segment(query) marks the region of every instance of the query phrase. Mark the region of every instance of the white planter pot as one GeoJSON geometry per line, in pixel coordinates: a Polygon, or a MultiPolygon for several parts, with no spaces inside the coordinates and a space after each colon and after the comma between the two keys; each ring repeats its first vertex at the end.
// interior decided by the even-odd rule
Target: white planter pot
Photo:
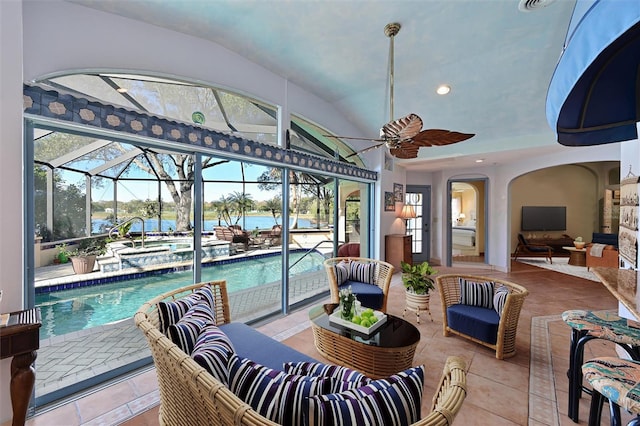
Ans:
{"type": "Polygon", "coordinates": [[[430,311],[429,306],[430,298],[430,294],[416,294],[408,290],[407,289],[405,293],[406,297],[406,304],[403,316],[405,315],[407,310],[414,311],[416,314],[418,324],[419,322],[420,311],[424,311],[428,312],[432,322],[433,320],[430,311]]]}

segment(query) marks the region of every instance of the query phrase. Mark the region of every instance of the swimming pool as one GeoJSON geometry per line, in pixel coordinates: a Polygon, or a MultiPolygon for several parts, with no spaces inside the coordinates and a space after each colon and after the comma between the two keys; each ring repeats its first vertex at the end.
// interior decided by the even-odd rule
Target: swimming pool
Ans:
{"type": "MultiPolygon", "coordinates": [[[[36,306],[40,307],[42,320],[40,331],[40,339],[57,336],[118,321],[132,316],[143,303],[158,295],[192,283],[193,279],[192,270],[157,274],[135,279],[75,289],[36,294],[36,306]]],[[[250,289],[281,280],[281,255],[277,253],[267,256],[259,256],[247,258],[232,262],[220,262],[207,265],[202,270],[202,281],[226,280],[229,293],[250,289]]],[[[291,269],[290,276],[321,270],[323,266],[324,256],[318,253],[310,253],[291,269]]],[[[305,253],[290,253],[291,265],[305,253]]]]}

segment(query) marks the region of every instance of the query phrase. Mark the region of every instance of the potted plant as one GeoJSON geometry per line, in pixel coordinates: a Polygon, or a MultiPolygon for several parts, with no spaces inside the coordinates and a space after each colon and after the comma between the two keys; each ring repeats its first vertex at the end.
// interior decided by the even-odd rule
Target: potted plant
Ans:
{"type": "Polygon", "coordinates": [[[75,274],[84,274],[92,272],[96,261],[96,257],[105,253],[106,251],[106,238],[89,238],[81,241],[78,246],[77,249],[72,252],[70,257],[75,274]]]}
{"type": "Polygon", "coordinates": [[[62,244],[56,246],[58,252],[54,260],[54,263],[60,264],[64,264],[69,262],[69,258],[71,254],[70,250],[69,252],[66,242],[62,244]]]}
{"type": "Polygon", "coordinates": [[[410,310],[416,312],[417,318],[419,324],[419,314],[421,310],[426,310],[431,315],[429,308],[430,295],[430,291],[435,289],[433,278],[431,276],[438,272],[430,266],[427,261],[413,265],[405,262],[401,262],[402,274],[402,281],[406,290],[406,304],[405,311],[410,310]]]}
{"type": "Polygon", "coordinates": [[[586,244],[581,236],[580,236],[576,238],[573,243],[576,249],[582,249],[584,248],[586,244]]]}

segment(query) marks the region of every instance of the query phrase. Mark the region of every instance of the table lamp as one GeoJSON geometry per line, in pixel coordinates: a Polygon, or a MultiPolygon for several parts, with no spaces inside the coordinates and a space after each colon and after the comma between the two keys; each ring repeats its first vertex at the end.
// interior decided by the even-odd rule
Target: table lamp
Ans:
{"type": "Polygon", "coordinates": [[[405,229],[408,230],[408,220],[411,219],[416,218],[416,213],[414,207],[411,205],[404,205],[401,211],[399,216],[400,218],[405,220],[405,229]]]}

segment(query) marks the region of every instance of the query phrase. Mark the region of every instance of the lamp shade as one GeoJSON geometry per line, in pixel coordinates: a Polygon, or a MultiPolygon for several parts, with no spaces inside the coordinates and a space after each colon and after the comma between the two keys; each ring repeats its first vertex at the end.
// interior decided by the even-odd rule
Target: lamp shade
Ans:
{"type": "Polygon", "coordinates": [[[416,214],[415,210],[412,205],[404,205],[402,209],[399,217],[403,219],[409,219],[416,218],[416,214]]]}

